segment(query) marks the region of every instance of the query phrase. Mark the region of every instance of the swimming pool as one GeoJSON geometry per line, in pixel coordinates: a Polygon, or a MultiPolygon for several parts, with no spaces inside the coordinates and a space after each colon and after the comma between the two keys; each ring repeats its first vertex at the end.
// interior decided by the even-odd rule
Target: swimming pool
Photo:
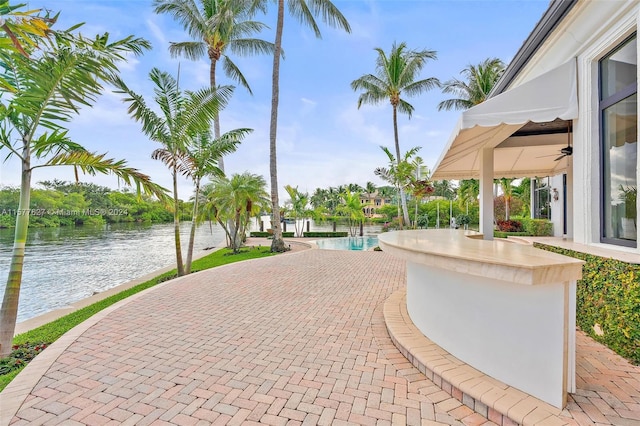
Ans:
{"type": "Polygon", "coordinates": [[[368,250],[378,246],[378,240],[377,236],[365,236],[363,237],[353,237],[331,238],[317,240],[316,243],[320,249],[337,250],[368,250]]]}

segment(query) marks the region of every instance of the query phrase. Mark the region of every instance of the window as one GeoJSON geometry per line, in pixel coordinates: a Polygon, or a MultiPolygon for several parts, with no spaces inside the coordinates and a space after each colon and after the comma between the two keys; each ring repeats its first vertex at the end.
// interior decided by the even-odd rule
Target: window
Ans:
{"type": "Polygon", "coordinates": [[[637,217],[636,204],[637,182],[636,175],[637,163],[637,58],[636,36],[635,35],[600,61],[600,96],[601,146],[602,198],[601,203],[601,242],[636,247],[637,234],[636,227],[637,217]]]}
{"type": "Polygon", "coordinates": [[[545,219],[549,220],[551,218],[550,205],[550,192],[549,177],[544,178],[539,178],[533,179],[534,197],[534,219],[545,219]]]}

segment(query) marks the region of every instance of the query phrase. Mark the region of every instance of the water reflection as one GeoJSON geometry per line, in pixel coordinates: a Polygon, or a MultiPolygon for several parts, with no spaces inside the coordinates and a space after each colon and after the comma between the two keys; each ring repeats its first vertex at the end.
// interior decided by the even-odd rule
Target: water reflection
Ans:
{"type": "MultiPolygon", "coordinates": [[[[19,322],[64,306],[133,279],[167,266],[175,265],[175,251],[173,243],[173,224],[115,224],[101,227],[70,227],[30,229],[27,244],[18,315],[19,322]]],[[[14,235],[12,229],[0,229],[0,297],[4,293],[14,235]]],[[[219,245],[224,239],[224,234],[220,227],[214,226],[211,231],[208,224],[197,229],[194,253],[201,253],[204,248],[219,245]]],[[[182,245],[186,256],[190,223],[181,223],[182,245]]]]}

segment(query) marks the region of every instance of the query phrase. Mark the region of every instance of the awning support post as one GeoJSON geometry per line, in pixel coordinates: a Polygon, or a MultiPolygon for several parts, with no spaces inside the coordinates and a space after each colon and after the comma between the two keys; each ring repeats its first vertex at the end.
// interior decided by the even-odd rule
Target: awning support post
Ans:
{"type": "Polygon", "coordinates": [[[483,235],[483,240],[493,240],[494,205],[493,200],[494,148],[481,148],[479,154],[480,165],[479,169],[480,185],[480,231],[483,235]]]}

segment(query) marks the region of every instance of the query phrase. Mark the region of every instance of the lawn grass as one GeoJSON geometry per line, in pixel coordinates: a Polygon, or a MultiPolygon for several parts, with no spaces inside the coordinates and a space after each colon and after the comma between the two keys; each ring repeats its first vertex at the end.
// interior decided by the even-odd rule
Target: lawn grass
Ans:
{"type": "MultiPolygon", "coordinates": [[[[13,344],[19,346],[23,345],[44,343],[48,346],[68,331],[98,312],[125,298],[163,282],[176,277],[178,272],[174,269],[128,289],[66,315],[60,318],[29,331],[18,335],[14,337],[13,344]]],[[[192,264],[192,272],[200,271],[235,262],[276,255],[270,251],[270,246],[264,247],[252,247],[242,249],[240,253],[234,254],[228,249],[222,249],[196,260],[192,264]]],[[[6,374],[0,374],[0,392],[4,389],[23,367],[11,371],[6,374]]]]}

